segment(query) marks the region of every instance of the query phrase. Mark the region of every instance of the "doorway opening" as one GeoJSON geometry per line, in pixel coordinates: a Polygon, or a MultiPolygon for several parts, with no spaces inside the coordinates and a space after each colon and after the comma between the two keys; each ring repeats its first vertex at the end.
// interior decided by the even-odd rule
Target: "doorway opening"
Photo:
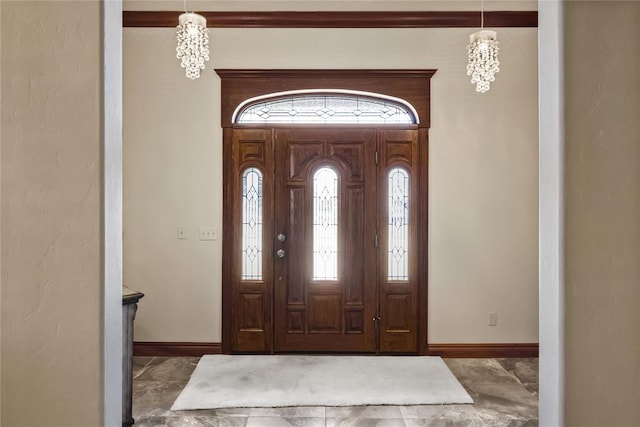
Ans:
{"type": "Polygon", "coordinates": [[[224,353],[331,352],[401,354],[425,354],[427,350],[427,248],[428,86],[434,71],[409,71],[410,79],[399,72],[357,70],[353,75],[342,71],[304,70],[295,78],[292,71],[245,71],[219,70],[223,87],[224,167],[223,339],[224,353]],[[372,79],[361,78],[369,72],[380,78],[375,86],[387,85],[381,96],[366,90],[372,79]],[[397,96],[397,92],[417,94],[416,89],[423,91],[417,105],[397,96]],[[294,85],[276,93],[269,91],[297,79],[301,92],[294,85]],[[227,100],[245,98],[234,105],[227,100]],[[314,84],[322,87],[307,89],[314,84]]]}
{"type": "MultiPolygon", "coordinates": [[[[562,264],[562,251],[557,250],[562,232],[561,210],[557,206],[561,204],[562,184],[561,174],[562,120],[561,116],[562,60],[562,21],[562,3],[558,1],[539,2],[539,32],[540,36],[538,58],[539,67],[540,123],[540,199],[541,203],[540,242],[541,252],[540,267],[540,337],[541,383],[540,418],[542,424],[559,425],[563,415],[563,328],[562,275],[558,273],[562,264]]],[[[105,420],[119,416],[120,388],[120,356],[118,349],[120,325],[121,281],[105,280],[104,334],[105,360],[103,369],[105,420]]],[[[122,65],[121,43],[122,25],[121,5],[117,2],[106,2],[104,18],[105,65],[105,87],[111,87],[104,93],[112,93],[116,101],[109,97],[105,98],[105,115],[104,120],[106,128],[116,130],[121,124],[120,116],[121,102],[118,97],[122,86],[119,71],[122,65]]],[[[104,174],[108,181],[112,177],[115,186],[122,180],[118,178],[119,162],[108,156],[105,161],[104,174]]],[[[105,212],[113,212],[116,216],[120,198],[105,194],[105,212]]],[[[106,251],[106,260],[117,264],[122,262],[120,252],[116,250],[106,251]]],[[[120,138],[111,136],[115,148],[121,147],[120,138]]]]}

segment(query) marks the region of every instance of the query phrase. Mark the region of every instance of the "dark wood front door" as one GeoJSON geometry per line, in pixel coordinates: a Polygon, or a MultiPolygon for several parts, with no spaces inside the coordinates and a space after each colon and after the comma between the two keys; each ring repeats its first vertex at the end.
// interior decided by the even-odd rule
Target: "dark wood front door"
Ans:
{"type": "Polygon", "coordinates": [[[422,348],[419,342],[420,328],[426,328],[426,314],[418,311],[419,306],[426,310],[426,221],[420,221],[426,214],[426,192],[421,193],[421,182],[426,182],[426,151],[420,151],[419,129],[343,127],[305,127],[294,128],[238,128],[225,130],[225,226],[223,299],[230,304],[223,306],[223,321],[229,352],[285,352],[418,353],[422,348]]]}
{"type": "Polygon", "coordinates": [[[329,351],[376,352],[375,320],[377,311],[377,268],[375,243],[377,224],[376,200],[377,190],[375,157],[377,140],[376,129],[323,129],[276,129],[275,134],[275,233],[287,237],[281,242],[276,239],[275,280],[275,351],[329,351]]]}

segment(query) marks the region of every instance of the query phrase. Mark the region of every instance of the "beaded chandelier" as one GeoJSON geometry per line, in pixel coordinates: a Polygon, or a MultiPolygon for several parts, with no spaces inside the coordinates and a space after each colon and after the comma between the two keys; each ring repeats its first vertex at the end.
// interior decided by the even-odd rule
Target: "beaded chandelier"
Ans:
{"type": "Polygon", "coordinates": [[[500,63],[498,58],[499,48],[499,43],[497,39],[496,31],[484,30],[484,13],[483,0],[481,15],[481,30],[470,35],[470,42],[467,48],[468,58],[467,75],[471,77],[471,83],[476,85],[476,91],[482,93],[488,92],[491,82],[495,81],[495,75],[499,70],[500,63]]]}
{"type": "Polygon", "coordinates": [[[176,28],[177,38],[176,56],[181,62],[181,66],[185,68],[186,76],[192,80],[200,77],[201,70],[205,68],[205,62],[209,60],[209,31],[206,25],[206,19],[202,16],[198,14],[185,12],[179,16],[179,24],[176,28]]]}

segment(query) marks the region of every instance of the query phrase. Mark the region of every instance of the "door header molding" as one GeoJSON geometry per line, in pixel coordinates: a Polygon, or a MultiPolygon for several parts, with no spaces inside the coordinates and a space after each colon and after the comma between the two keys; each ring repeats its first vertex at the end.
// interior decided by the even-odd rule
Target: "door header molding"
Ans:
{"type": "Polygon", "coordinates": [[[376,93],[402,99],[409,103],[414,107],[420,118],[419,128],[430,128],[430,80],[437,70],[381,70],[355,69],[297,69],[215,69],[221,79],[221,113],[222,127],[233,127],[233,114],[237,107],[248,99],[279,92],[293,91],[302,89],[307,90],[329,89],[352,90],[376,93]]]}

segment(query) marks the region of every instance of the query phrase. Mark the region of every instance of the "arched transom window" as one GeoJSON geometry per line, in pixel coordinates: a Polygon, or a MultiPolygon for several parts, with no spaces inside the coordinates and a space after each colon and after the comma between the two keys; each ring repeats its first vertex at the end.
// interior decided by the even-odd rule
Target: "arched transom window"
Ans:
{"type": "Polygon", "coordinates": [[[383,95],[366,92],[325,89],[321,90],[286,92],[268,95],[247,100],[237,108],[234,114],[234,122],[241,124],[293,124],[297,123],[314,124],[415,124],[419,122],[417,113],[411,105],[403,100],[383,95]]]}

